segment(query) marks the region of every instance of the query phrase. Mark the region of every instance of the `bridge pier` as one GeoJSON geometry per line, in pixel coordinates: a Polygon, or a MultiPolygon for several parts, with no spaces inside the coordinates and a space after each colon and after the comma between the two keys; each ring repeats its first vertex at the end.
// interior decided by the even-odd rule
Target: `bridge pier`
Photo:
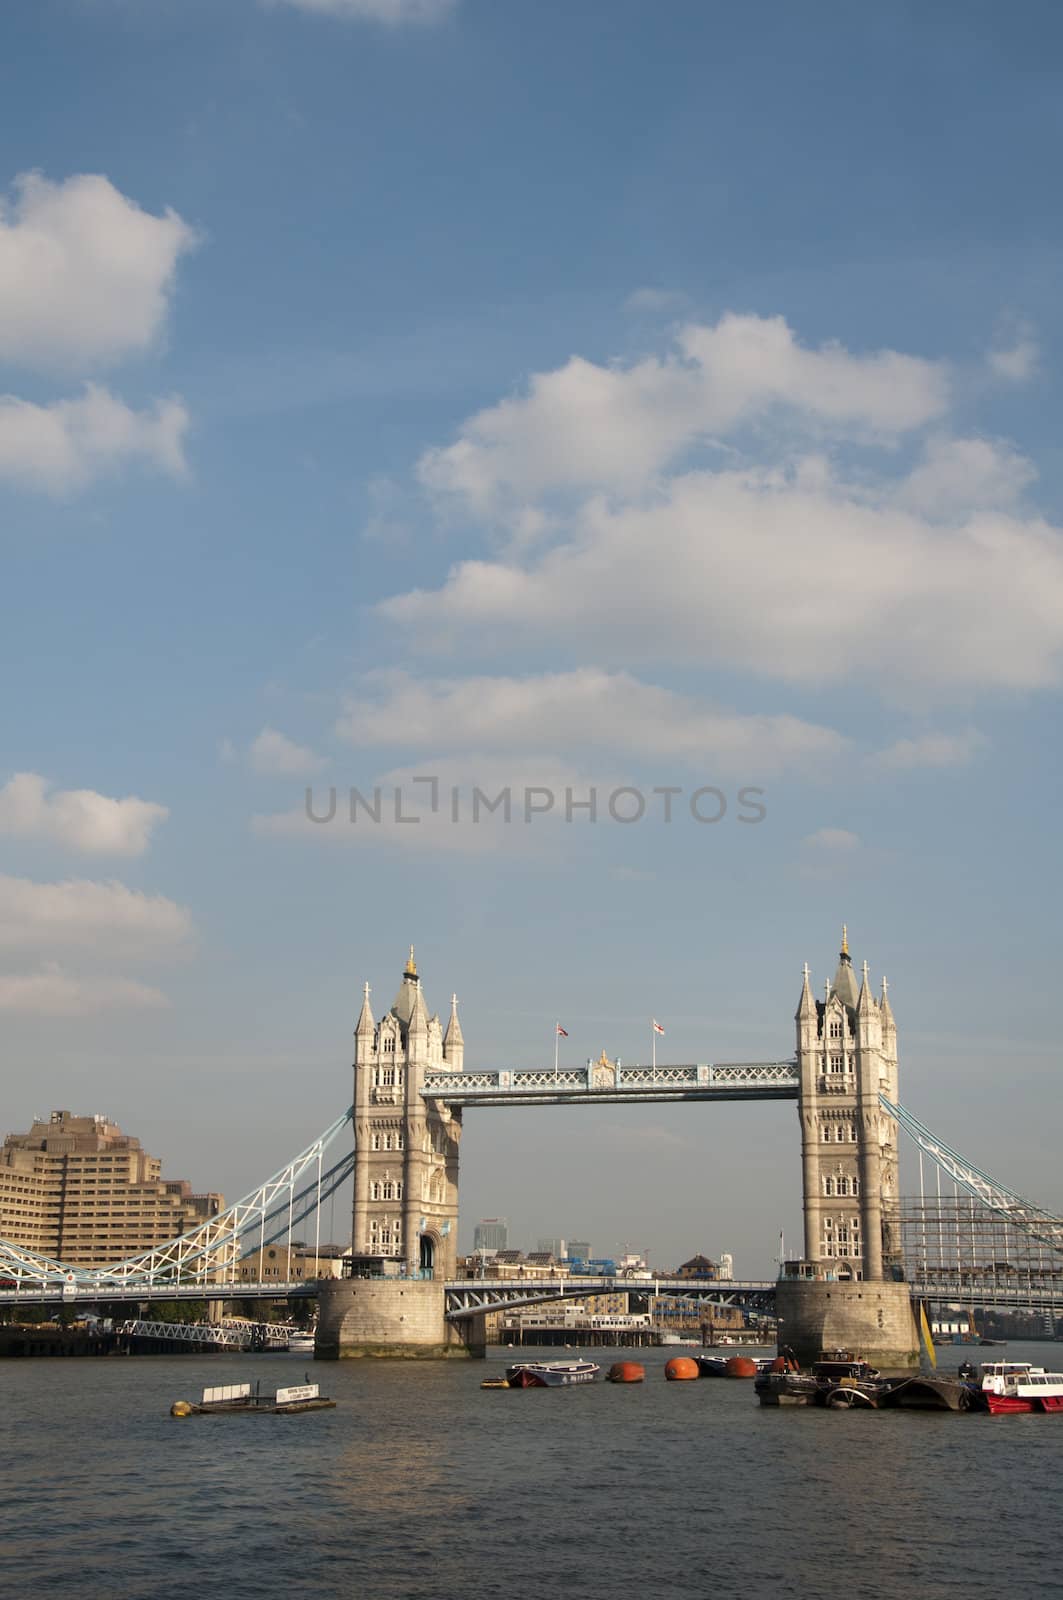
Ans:
{"type": "Polygon", "coordinates": [[[866,1280],[845,1281],[783,1277],[775,1288],[779,1348],[791,1348],[803,1366],[817,1360],[826,1352],[843,1348],[884,1371],[908,1371],[919,1366],[919,1340],[912,1308],[910,1289],[906,1283],[866,1280]]]}
{"type": "Polygon", "coordinates": [[[484,1357],[483,1318],[475,1319],[481,1343],[473,1343],[478,1334],[463,1323],[454,1325],[446,1321],[443,1282],[394,1277],[325,1281],[320,1285],[319,1312],[314,1359],[337,1359],[367,1357],[430,1359],[484,1357]]]}

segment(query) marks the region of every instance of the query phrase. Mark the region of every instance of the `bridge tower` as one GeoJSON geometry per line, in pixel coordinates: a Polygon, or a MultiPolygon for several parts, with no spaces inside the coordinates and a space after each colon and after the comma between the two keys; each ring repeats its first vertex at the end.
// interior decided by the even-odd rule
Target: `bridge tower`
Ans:
{"type": "Polygon", "coordinates": [[[796,1018],[796,1056],[800,1076],[798,1110],[801,1132],[804,1221],[804,1259],[786,1263],[779,1287],[780,1342],[791,1344],[804,1359],[813,1359],[826,1347],[854,1347],[883,1366],[907,1367],[918,1357],[900,1247],[897,1126],[879,1104],[880,1093],[898,1102],[897,1031],[884,978],[880,995],[873,995],[866,960],[858,984],[844,931],[834,980],[826,982],[823,1000],[814,999],[807,963],[796,1018]]]}
{"type": "Polygon", "coordinates": [[[455,995],[445,1035],[438,1015],[429,1015],[412,946],[395,1001],[378,1023],[374,1017],[367,983],[355,1032],[354,1113],[355,1150],[351,1277],[321,1283],[315,1357],[327,1359],[374,1356],[428,1358],[483,1355],[483,1326],[458,1328],[446,1321],[444,1282],[456,1276],[460,1110],[421,1096],[426,1072],[463,1069],[464,1044],[455,995]]]}
{"type": "Polygon", "coordinates": [[[456,1269],[460,1111],[421,1097],[425,1071],[462,1070],[464,1044],[455,995],[445,1037],[437,1014],[429,1016],[412,946],[395,1001],[378,1025],[373,1018],[368,982],[355,1033],[354,1080],[355,1161],[352,1240],[354,1254],[393,1259],[406,1275],[425,1274],[441,1279],[453,1277],[456,1269]]]}

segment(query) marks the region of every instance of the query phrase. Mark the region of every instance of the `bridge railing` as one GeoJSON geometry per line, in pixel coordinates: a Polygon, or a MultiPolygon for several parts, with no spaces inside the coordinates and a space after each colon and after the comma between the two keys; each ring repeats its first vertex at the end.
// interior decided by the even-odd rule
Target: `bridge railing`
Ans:
{"type": "Polygon", "coordinates": [[[435,1071],[425,1074],[422,1094],[427,1098],[476,1100],[624,1096],[651,1098],[686,1092],[701,1092],[707,1097],[717,1094],[768,1091],[797,1094],[798,1068],[793,1059],[764,1062],[661,1064],[590,1063],[582,1067],[511,1069],[469,1072],[435,1071]]]}

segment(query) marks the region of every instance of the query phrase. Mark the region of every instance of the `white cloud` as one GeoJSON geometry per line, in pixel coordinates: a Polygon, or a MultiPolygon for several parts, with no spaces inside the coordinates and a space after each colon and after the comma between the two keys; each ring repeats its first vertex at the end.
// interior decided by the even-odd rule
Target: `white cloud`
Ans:
{"type": "Polygon", "coordinates": [[[1023,491],[1038,476],[1034,464],[1005,442],[974,438],[935,438],[928,442],[923,460],[913,470],[897,492],[897,501],[937,518],[955,520],[966,511],[1010,506],[1019,498],[1023,491]]]}
{"type": "Polygon", "coordinates": [[[960,734],[928,734],[900,740],[870,758],[870,765],[886,770],[940,769],[968,765],[986,745],[985,737],[973,729],[960,734]]]}
{"type": "Polygon", "coordinates": [[[680,291],[662,289],[651,287],[642,287],[633,291],[624,302],[624,309],[634,313],[661,313],[677,309],[686,303],[688,297],[680,291]]]}
{"type": "Polygon", "coordinates": [[[21,487],[61,495],[85,488],[95,480],[139,461],[179,477],[185,472],[183,442],[190,418],[179,399],[159,400],[151,411],[135,412],[105,388],[87,384],[82,396],[42,406],[10,395],[0,395],[0,483],[5,480],[21,487]]]}
{"type": "Polygon", "coordinates": [[[49,953],[59,948],[80,948],[105,957],[148,958],[180,953],[192,939],[193,927],[189,910],[164,897],[133,890],[116,881],[101,882],[82,880],[46,883],[0,874],[0,948],[49,953]]]}
{"type": "Polygon", "coordinates": [[[0,975],[0,1013],[58,1017],[79,1017],[114,1011],[167,1008],[170,1002],[161,991],[133,980],[110,977],[76,977],[65,972],[55,964],[50,964],[41,971],[28,974],[0,975]]]}
{"type": "Polygon", "coordinates": [[[132,797],[115,799],[90,790],[56,791],[46,779],[35,773],[17,773],[0,791],[0,835],[53,841],[67,849],[88,854],[139,856],[147,850],[153,829],[169,816],[167,807],[132,797]]]}
{"type": "Polygon", "coordinates": [[[441,21],[454,10],[458,0],[266,0],[267,4],[284,4],[309,13],[329,16],[343,20],[378,23],[386,25],[429,24],[441,21]]]}
{"type": "Polygon", "coordinates": [[[692,445],[731,431],[779,407],[793,419],[844,434],[892,437],[940,417],[948,402],[948,381],[941,365],[888,350],[860,357],[833,343],[816,350],[802,348],[784,319],[728,314],[714,326],[688,325],[679,332],[674,351],[627,366],[601,366],[576,356],[557,371],[533,375],[526,395],[507,399],[467,420],[455,444],[426,452],[418,467],[422,482],[434,493],[457,496],[480,516],[508,514],[510,504],[553,492],[602,488],[611,493],[638,491],[692,445]]]}
{"type": "Polygon", "coordinates": [[[1040,354],[1039,347],[1032,328],[1025,319],[1008,319],[1010,325],[1001,329],[1001,336],[987,355],[987,364],[994,375],[1007,381],[1018,383],[1027,381],[1036,373],[1040,354]]]}
{"type": "Polygon", "coordinates": [[[259,734],[250,746],[250,758],[253,770],[262,775],[295,776],[311,775],[321,770],[325,764],[324,760],[307,747],[299,745],[274,729],[266,727],[259,734]]]}
{"type": "Polygon", "coordinates": [[[802,839],[802,845],[816,851],[844,854],[851,854],[860,848],[861,843],[859,835],[849,830],[831,827],[823,827],[802,839]]]}
{"type": "Polygon", "coordinates": [[[420,643],[512,650],[520,640],[579,646],[607,664],[659,660],[742,671],[784,681],[818,684],[863,678],[880,693],[900,699],[964,696],[974,689],[1032,689],[1056,686],[1063,675],[1063,536],[1041,519],[982,509],[942,524],[921,516],[884,490],[871,501],[864,481],[852,487],[822,474],[764,468],[681,472],[650,500],[611,505],[598,496],[571,518],[566,541],[525,559],[471,560],[456,565],[439,592],[413,591],[382,603],[382,615],[413,630],[420,643]]]}
{"type": "Polygon", "coordinates": [[[34,172],[16,178],[12,204],[0,204],[0,359],[30,365],[91,366],[114,361],[152,345],[166,318],[178,259],[196,244],[196,232],[170,208],[161,217],[145,212],[102,175],[80,175],[55,183],[34,172]]]}
{"type": "Polygon", "coordinates": [[[348,699],[336,728],[340,736],[356,745],[448,750],[575,752],[606,750],[648,761],[668,758],[709,774],[721,772],[750,778],[794,766],[826,767],[846,749],[847,741],[833,730],[784,715],[740,715],[641,681],[627,673],[584,668],[573,671],[529,676],[418,680],[401,673],[370,674],[366,694],[348,699]]]}

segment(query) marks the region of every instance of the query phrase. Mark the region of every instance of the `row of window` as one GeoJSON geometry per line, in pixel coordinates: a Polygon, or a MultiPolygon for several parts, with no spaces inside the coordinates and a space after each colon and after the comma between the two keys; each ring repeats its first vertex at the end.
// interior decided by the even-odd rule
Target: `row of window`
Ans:
{"type": "Polygon", "coordinates": [[[372,1181],[369,1187],[369,1196],[371,1200],[401,1200],[403,1196],[403,1181],[388,1179],[372,1181]]]}
{"type": "Polygon", "coordinates": [[[402,1238],[401,1222],[397,1219],[370,1219],[369,1244],[370,1252],[386,1254],[401,1250],[402,1238]]]}
{"type": "Polygon", "coordinates": [[[837,1121],[825,1120],[821,1123],[820,1132],[821,1140],[825,1143],[855,1143],[857,1138],[857,1132],[855,1123],[848,1121],[837,1121]]]}
{"type": "Polygon", "coordinates": [[[403,1131],[373,1130],[370,1141],[371,1149],[375,1151],[405,1150],[405,1136],[403,1131]]]}
{"type": "Polygon", "coordinates": [[[379,1065],[374,1069],[373,1078],[373,1087],[401,1087],[404,1081],[403,1068],[392,1065],[379,1065]]]}
{"type": "Polygon", "coordinates": [[[823,1195],[828,1196],[858,1196],[860,1192],[860,1181],[858,1177],[843,1175],[827,1175],[822,1178],[823,1195]]]}

